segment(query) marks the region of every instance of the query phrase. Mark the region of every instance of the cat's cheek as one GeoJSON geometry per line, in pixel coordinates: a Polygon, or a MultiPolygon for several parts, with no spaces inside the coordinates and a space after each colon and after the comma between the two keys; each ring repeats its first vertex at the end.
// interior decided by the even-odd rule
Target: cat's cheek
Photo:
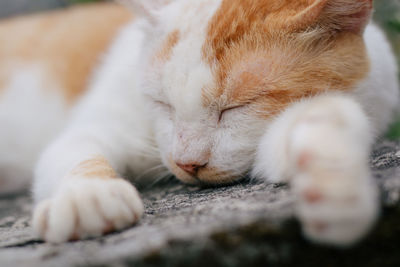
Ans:
{"type": "Polygon", "coordinates": [[[162,115],[155,119],[154,124],[154,129],[155,137],[160,156],[162,162],[165,167],[167,167],[170,172],[174,174],[174,170],[171,166],[170,161],[171,156],[173,135],[174,129],[172,120],[165,114],[160,114],[162,115]]]}

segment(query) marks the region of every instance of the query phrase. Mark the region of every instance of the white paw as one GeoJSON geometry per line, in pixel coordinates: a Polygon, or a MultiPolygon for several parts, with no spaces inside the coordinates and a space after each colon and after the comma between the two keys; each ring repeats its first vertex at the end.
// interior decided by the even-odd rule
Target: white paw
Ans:
{"type": "Polygon", "coordinates": [[[357,186],[352,186],[342,190],[340,187],[344,188],[346,183],[340,185],[336,182],[329,183],[329,180],[334,180],[338,177],[346,177],[350,179],[355,178],[341,172],[336,173],[329,171],[322,171],[317,173],[299,174],[295,179],[299,180],[293,186],[297,198],[296,207],[296,213],[302,225],[303,231],[306,237],[311,240],[316,242],[340,246],[348,246],[353,244],[365,236],[371,228],[377,217],[378,213],[378,204],[374,187],[371,183],[366,182],[357,186]],[[322,181],[314,181],[319,179],[322,181]]]}
{"type": "Polygon", "coordinates": [[[51,198],[40,202],[35,208],[33,216],[33,226],[34,230],[38,236],[46,241],[54,243],[64,242],[70,240],[99,236],[105,233],[125,228],[137,222],[143,213],[143,204],[135,188],[129,183],[121,179],[72,178],[62,185],[55,195],[51,198]]]}
{"type": "Polygon", "coordinates": [[[368,142],[361,140],[363,135],[348,131],[351,127],[346,126],[346,121],[331,114],[328,118],[323,116],[311,116],[297,125],[293,131],[291,147],[291,163],[294,167],[292,177],[292,187],[297,199],[296,206],[296,211],[306,237],[315,242],[341,246],[348,246],[360,240],[370,229],[378,216],[378,202],[376,186],[373,182],[368,165],[368,142]]]}

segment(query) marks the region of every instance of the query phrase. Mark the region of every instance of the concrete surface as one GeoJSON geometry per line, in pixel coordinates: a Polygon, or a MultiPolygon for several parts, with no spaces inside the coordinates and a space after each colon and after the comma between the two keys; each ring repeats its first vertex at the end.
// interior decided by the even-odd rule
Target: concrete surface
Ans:
{"type": "Polygon", "coordinates": [[[231,186],[216,188],[205,188],[186,186],[173,180],[142,189],[142,195],[146,209],[145,216],[139,224],[127,230],[100,238],[58,245],[51,245],[40,242],[31,235],[30,220],[31,201],[29,197],[25,194],[0,199],[0,266],[185,266],[272,266],[276,265],[311,266],[336,266],[340,264],[346,266],[400,266],[400,204],[400,143],[384,141],[377,145],[371,160],[374,173],[382,191],[383,208],[381,221],[371,235],[354,249],[342,250],[311,245],[301,237],[299,228],[292,216],[293,212],[292,207],[293,200],[287,186],[271,184],[244,182],[231,186]]]}

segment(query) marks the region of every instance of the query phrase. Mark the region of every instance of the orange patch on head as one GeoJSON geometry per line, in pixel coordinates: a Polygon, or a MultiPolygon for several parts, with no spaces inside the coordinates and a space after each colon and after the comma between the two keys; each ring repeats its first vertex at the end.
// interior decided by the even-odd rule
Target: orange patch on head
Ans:
{"type": "Polygon", "coordinates": [[[169,60],[172,54],[173,49],[179,41],[180,37],[180,33],[177,29],[169,34],[168,35],[166,39],[163,43],[163,44],[155,56],[155,60],[159,61],[164,62],[169,60]]]}
{"type": "Polygon", "coordinates": [[[122,26],[132,19],[132,14],[124,8],[114,4],[97,4],[95,5],[85,5],[64,10],[18,18],[8,19],[0,23],[0,68],[14,62],[31,64],[38,63],[45,66],[50,75],[52,80],[57,82],[62,88],[67,99],[72,102],[85,91],[94,68],[100,63],[101,56],[106,50],[122,26]]]}
{"type": "MultiPolygon", "coordinates": [[[[332,0],[312,0],[290,1],[266,0],[262,1],[224,0],[209,24],[207,40],[203,48],[203,55],[213,70],[216,80],[215,88],[208,88],[203,95],[205,105],[209,105],[218,98],[230,105],[252,104],[254,112],[263,117],[269,117],[279,112],[289,104],[297,99],[318,94],[325,91],[333,90],[344,91],[351,90],[361,79],[365,77],[369,69],[369,63],[361,34],[356,33],[345,28],[339,30],[338,22],[332,18],[341,17],[336,14],[336,10],[332,0]]],[[[354,7],[354,13],[360,10],[354,7]]],[[[364,22],[360,20],[360,25],[364,22]]]]}
{"type": "Polygon", "coordinates": [[[73,177],[76,176],[87,178],[96,178],[105,179],[116,178],[118,177],[116,173],[109,163],[104,157],[100,156],[97,156],[91,159],[87,160],[86,160],[78,164],[68,175],[73,177]]]}

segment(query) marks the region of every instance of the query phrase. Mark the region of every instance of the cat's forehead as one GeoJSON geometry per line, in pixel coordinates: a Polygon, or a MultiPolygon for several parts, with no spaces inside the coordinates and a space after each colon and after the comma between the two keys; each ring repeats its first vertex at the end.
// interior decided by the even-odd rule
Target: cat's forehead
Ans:
{"type": "Polygon", "coordinates": [[[299,97],[332,88],[344,90],[363,77],[368,69],[368,65],[361,36],[345,32],[330,40],[330,44],[313,40],[320,40],[321,36],[318,30],[312,32],[304,30],[317,23],[326,23],[321,19],[327,0],[301,0],[297,1],[267,0],[258,1],[236,0],[194,0],[178,1],[170,6],[168,22],[164,26],[167,32],[159,50],[160,59],[164,62],[164,78],[163,85],[167,85],[170,100],[180,99],[187,104],[186,111],[201,105],[210,106],[216,101],[225,101],[229,105],[233,105],[259,101],[262,109],[271,109],[270,102],[278,103],[282,107],[287,103],[299,97]],[[358,67],[348,69],[349,65],[358,67]],[[336,55],[347,55],[342,58],[336,55]]]}
{"type": "Polygon", "coordinates": [[[207,38],[209,21],[210,21],[218,9],[222,1],[220,0],[209,0],[199,1],[195,0],[183,1],[178,0],[162,11],[161,18],[163,31],[164,33],[156,50],[153,60],[157,66],[161,65],[160,72],[161,88],[168,101],[179,110],[183,110],[182,114],[193,118],[192,110],[195,113],[202,109],[202,93],[203,89],[211,84],[214,79],[211,67],[205,59],[203,48],[207,38]]]}
{"type": "MultiPolygon", "coordinates": [[[[250,50],[258,45],[268,45],[265,41],[269,38],[275,38],[267,33],[276,31],[280,23],[284,24],[285,16],[296,12],[307,0],[292,1],[270,0],[255,1],[239,0],[177,0],[161,11],[160,26],[164,31],[163,40],[155,56],[164,61],[170,60],[175,49],[174,56],[179,55],[184,55],[187,62],[194,58],[201,56],[201,58],[204,62],[212,67],[219,63],[223,64],[230,60],[229,57],[236,56],[232,52],[232,48],[239,48],[242,50],[250,50]],[[273,14],[279,11],[279,17],[273,14]]],[[[266,47],[259,47],[262,49],[266,47]]]]}
{"type": "Polygon", "coordinates": [[[200,1],[196,0],[182,1],[178,0],[167,7],[161,14],[162,27],[164,30],[164,37],[155,56],[157,60],[163,62],[164,66],[165,78],[164,82],[170,85],[174,84],[177,86],[170,86],[169,94],[176,94],[173,99],[186,96],[186,94],[192,95],[196,91],[207,91],[207,89],[218,87],[216,79],[216,66],[227,60],[223,55],[230,57],[227,52],[237,40],[240,40],[245,33],[256,24],[258,19],[262,22],[264,13],[269,11],[259,9],[264,7],[266,1],[253,1],[250,5],[249,1],[233,0],[206,0],[200,1]],[[179,78],[184,78],[185,82],[196,81],[200,82],[197,86],[193,84],[185,84],[186,91],[175,84],[184,82],[179,80],[179,78]],[[256,20],[253,13],[261,12],[256,20]],[[176,74],[179,73],[178,78],[176,74]]]}

